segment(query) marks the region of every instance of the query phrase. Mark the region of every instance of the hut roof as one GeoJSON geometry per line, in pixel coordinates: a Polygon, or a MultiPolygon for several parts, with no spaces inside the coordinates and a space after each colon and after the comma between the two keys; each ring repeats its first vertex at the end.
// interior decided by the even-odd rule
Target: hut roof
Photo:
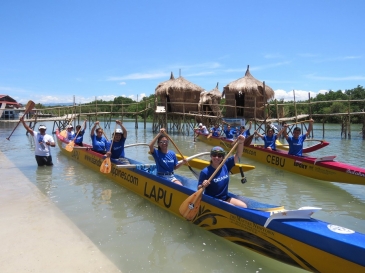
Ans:
{"type": "Polygon", "coordinates": [[[157,87],[155,89],[155,95],[161,95],[166,93],[167,96],[168,94],[168,90],[169,88],[172,84],[175,79],[173,74],[171,71],[170,79],[166,81],[159,83],[157,87]]]}
{"type": "Polygon", "coordinates": [[[212,97],[217,99],[221,99],[222,95],[218,88],[218,82],[216,86],[216,87],[207,93],[212,97]]]}
{"type": "Polygon", "coordinates": [[[190,82],[181,76],[179,78],[175,79],[172,72],[169,80],[161,83],[156,87],[155,92],[156,95],[169,95],[169,90],[180,91],[195,91],[200,93],[200,92],[204,91],[204,89],[197,85],[190,82]]]}
{"type": "MultiPolygon", "coordinates": [[[[254,78],[251,74],[249,70],[249,64],[246,71],[245,76],[237,80],[230,83],[224,87],[223,96],[225,94],[224,93],[233,92],[233,93],[244,92],[249,94],[252,95],[262,96],[263,94],[263,82],[260,81],[254,78]]],[[[265,88],[266,98],[269,99],[274,98],[275,94],[272,88],[266,85],[265,84],[265,88]]]]}

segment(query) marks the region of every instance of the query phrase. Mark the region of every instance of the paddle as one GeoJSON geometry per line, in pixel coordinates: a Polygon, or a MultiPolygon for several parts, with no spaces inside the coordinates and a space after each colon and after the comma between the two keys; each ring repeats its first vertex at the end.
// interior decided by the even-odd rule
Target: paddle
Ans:
{"type": "Polygon", "coordinates": [[[60,134],[63,138],[67,138],[67,128],[72,122],[74,117],[73,118],[73,113],[70,120],[71,121],[69,121],[67,126],[66,125],[66,129],[62,130],[60,133],[60,134]]]}
{"type": "Polygon", "coordinates": [[[302,123],[310,122],[310,120],[305,120],[303,121],[299,121],[294,123],[288,124],[286,125],[290,126],[302,123]]]}
{"type": "MultiPolygon", "coordinates": [[[[242,166],[239,166],[239,168],[241,175],[241,183],[243,184],[247,182],[247,178],[245,177],[244,172],[242,166]]],[[[246,139],[245,137],[244,146],[252,144],[251,143],[254,135],[253,134],[248,137],[246,139]]],[[[230,145],[234,145],[236,144],[238,139],[237,139],[230,145]]],[[[224,144],[224,146],[228,148],[226,144],[225,145],[224,141],[219,142],[222,144],[224,144]]]]}
{"type": "MultiPolygon", "coordinates": [[[[111,171],[112,164],[111,163],[110,156],[107,156],[102,163],[100,167],[100,172],[105,173],[110,173],[111,171]]],[[[111,141],[111,146],[110,144],[109,152],[111,152],[112,147],[113,143],[114,137],[113,137],[111,141]]],[[[114,136],[117,128],[117,126],[116,124],[113,135],[114,136]]],[[[103,131],[104,135],[106,134],[103,131]]]]}
{"type": "Polygon", "coordinates": [[[245,138],[244,142],[244,146],[249,146],[251,143],[254,136],[254,134],[251,134],[251,135],[246,138],[245,138]]]}
{"type": "MultiPolygon", "coordinates": [[[[172,139],[166,132],[167,131],[164,131],[164,135],[169,139],[179,153],[183,159],[185,158],[182,153],[172,139]]],[[[187,165],[189,169],[193,174],[196,178],[197,180],[199,177],[199,176],[192,168],[189,164],[188,162],[187,165]]]]}
{"type": "Polygon", "coordinates": [[[68,143],[65,148],[67,150],[65,151],[71,152],[73,151],[74,147],[75,144],[74,139],[76,139],[79,133],[82,129],[81,128],[83,128],[86,122],[85,120],[82,127],[80,127],[80,128],[76,135],[75,138],[68,143]]]}
{"type": "MultiPolygon", "coordinates": [[[[27,114],[34,108],[35,104],[32,100],[29,100],[25,108],[25,109],[24,113],[22,117],[23,117],[27,114]]],[[[6,139],[10,141],[10,138],[20,123],[21,121],[20,119],[19,121],[11,133],[6,139]]]]}
{"type": "MultiPolygon", "coordinates": [[[[211,153],[209,152],[201,152],[203,153],[196,154],[189,157],[185,158],[188,162],[189,161],[197,157],[204,156],[204,155],[208,155],[211,153]]],[[[178,162],[180,163],[183,161],[181,160],[178,162]]]]}
{"type": "Polygon", "coordinates": [[[149,146],[149,144],[147,143],[133,143],[135,144],[130,144],[123,147],[126,148],[127,148],[135,146],[149,146]]]}
{"type": "MultiPolygon", "coordinates": [[[[186,219],[190,221],[190,220],[194,219],[199,209],[203,192],[204,188],[202,187],[196,192],[190,196],[180,205],[179,210],[180,214],[186,219]]],[[[222,167],[233,152],[236,148],[238,144],[238,142],[236,142],[236,143],[214,172],[213,173],[208,180],[210,182],[222,167]]]]}

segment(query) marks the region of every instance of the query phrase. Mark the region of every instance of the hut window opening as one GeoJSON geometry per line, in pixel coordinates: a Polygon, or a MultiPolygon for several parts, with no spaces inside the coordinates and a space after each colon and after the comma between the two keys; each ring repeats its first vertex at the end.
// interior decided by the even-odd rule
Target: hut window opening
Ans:
{"type": "Polygon", "coordinates": [[[240,108],[237,108],[237,116],[244,117],[244,109],[240,107],[244,107],[245,103],[245,95],[241,92],[237,92],[235,96],[236,106],[240,108]]]}

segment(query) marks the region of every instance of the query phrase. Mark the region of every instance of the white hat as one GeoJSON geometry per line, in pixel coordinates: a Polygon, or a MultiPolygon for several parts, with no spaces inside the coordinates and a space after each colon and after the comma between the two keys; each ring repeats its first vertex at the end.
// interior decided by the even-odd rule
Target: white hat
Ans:
{"type": "Polygon", "coordinates": [[[119,129],[119,128],[115,130],[116,135],[118,133],[123,134],[123,133],[122,129],[119,129]]]}
{"type": "Polygon", "coordinates": [[[200,122],[198,126],[199,126],[199,127],[204,125],[201,123],[200,122]]]}
{"type": "Polygon", "coordinates": [[[43,129],[47,130],[45,129],[47,129],[45,125],[40,125],[38,129],[38,130],[43,129]]]}
{"type": "Polygon", "coordinates": [[[67,125],[67,128],[73,128],[73,126],[71,125],[67,125]]]}

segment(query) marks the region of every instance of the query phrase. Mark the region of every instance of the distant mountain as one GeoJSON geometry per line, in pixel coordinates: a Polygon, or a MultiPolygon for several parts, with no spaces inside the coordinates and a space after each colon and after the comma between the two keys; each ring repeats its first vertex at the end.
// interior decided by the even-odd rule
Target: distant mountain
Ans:
{"type": "Polygon", "coordinates": [[[43,104],[42,102],[42,105],[51,107],[56,106],[71,106],[74,104],[71,102],[69,103],[47,103],[43,104]]]}

